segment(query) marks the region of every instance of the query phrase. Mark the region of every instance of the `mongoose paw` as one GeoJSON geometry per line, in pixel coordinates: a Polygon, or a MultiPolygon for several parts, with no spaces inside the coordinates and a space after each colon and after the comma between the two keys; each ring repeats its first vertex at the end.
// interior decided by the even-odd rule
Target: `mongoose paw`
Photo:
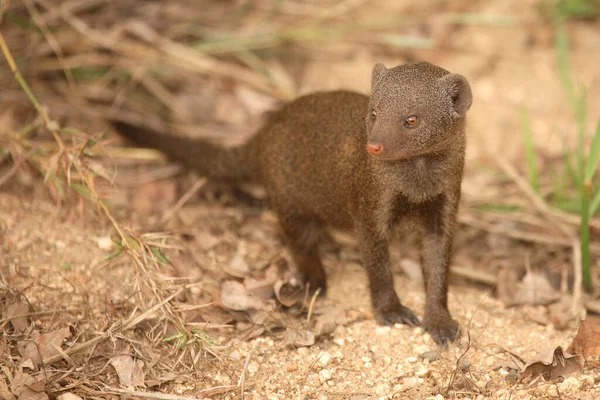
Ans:
{"type": "Polygon", "coordinates": [[[442,348],[447,350],[450,343],[453,343],[459,336],[459,326],[457,322],[450,318],[449,318],[441,323],[439,322],[435,323],[429,323],[425,320],[425,331],[430,333],[435,342],[442,348]]]}
{"type": "Polygon", "coordinates": [[[404,324],[410,326],[420,326],[422,325],[420,321],[416,315],[409,309],[398,302],[395,306],[386,308],[378,309],[375,310],[375,316],[378,323],[382,325],[387,325],[392,326],[397,323],[404,324]]]}

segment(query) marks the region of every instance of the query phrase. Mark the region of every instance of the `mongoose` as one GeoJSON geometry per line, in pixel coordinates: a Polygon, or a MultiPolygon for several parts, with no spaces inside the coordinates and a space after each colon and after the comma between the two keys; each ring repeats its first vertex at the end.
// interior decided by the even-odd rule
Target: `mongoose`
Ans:
{"type": "Polygon", "coordinates": [[[222,148],[206,141],[167,135],[120,122],[113,122],[116,131],[138,145],[159,149],[177,161],[210,177],[237,182],[253,180],[264,185],[271,206],[278,216],[281,228],[295,265],[311,289],[327,289],[326,275],[320,258],[318,245],[325,226],[353,230],[357,237],[363,262],[367,273],[373,310],[379,324],[422,325],[416,315],[401,303],[395,291],[388,253],[388,236],[395,224],[411,220],[420,228],[422,265],[426,295],[424,327],[441,347],[445,347],[457,337],[458,325],[451,317],[447,304],[448,274],[454,226],[459,201],[466,143],[465,134],[466,113],[472,102],[471,90],[466,78],[426,62],[413,62],[387,69],[383,64],[376,64],[372,71],[370,96],[349,91],[316,92],[302,96],[288,103],[275,112],[258,132],[242,146],[222,148]]]}

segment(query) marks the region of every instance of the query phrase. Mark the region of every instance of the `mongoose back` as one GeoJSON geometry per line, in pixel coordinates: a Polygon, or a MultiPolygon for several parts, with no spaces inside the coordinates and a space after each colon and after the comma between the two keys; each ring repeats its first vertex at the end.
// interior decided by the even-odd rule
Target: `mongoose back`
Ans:
{"type": "Polygon", "coordinates": [[[382,324],[421,325],[415,314],[401,303],[395,291],[388,253],[388,234],[397,222],[415,221],[421,238],[421,258],[426,294],[426,302],[423,326],[443,348],[457,337],[458,325],[451,317],[447,303],[448,275],[454,226],[460,195],[466,141],[465,136],[466,113],[472,102],[471,90],[466,78],[426,62],[414,62],[388,69],[382,64],[375,65],[372,71],[371,96],[347,91],[316,92],[293,100],[274,113],[256,135],[240,147],[222,148],[204,141],[164,134],[119,122],[112,122],[117,132],[139,145],[159,149],[177,161],[210,177],[235,182],[253,180],[263,184],[267,192],[270,204],[278,216],[281,229],[296,266],[311,290],[326,289],[327,284],[318,246],[324,226],[353,230],[358,240],[363,263],[367,273],[372,304],[377,321],[382,324]]]}

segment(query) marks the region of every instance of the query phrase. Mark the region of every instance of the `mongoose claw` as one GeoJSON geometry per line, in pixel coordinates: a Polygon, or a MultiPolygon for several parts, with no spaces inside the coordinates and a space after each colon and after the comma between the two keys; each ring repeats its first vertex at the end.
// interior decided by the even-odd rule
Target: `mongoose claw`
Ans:
{"type": "Polygon", "coordinates": [[[377,322],[382,325],[387,325],[392,326],[397,323],[406,325],[411,326],[422,326],[421,322],[415,314],[409,309],[398,303],[396,306],[390,309],[381,310],[375,310],[375,314],[377,322]]]}
{"type": "Polygon", "coordinates": [[[451,319],[447,323],[443,325],[439,324],[429,324],[425,323],[425,331],[430,333],[435,342],[442,348],[446,350],[448,349],[449,344],[454,342],[459,336],[459,326],[457,322],[451,319]]]}

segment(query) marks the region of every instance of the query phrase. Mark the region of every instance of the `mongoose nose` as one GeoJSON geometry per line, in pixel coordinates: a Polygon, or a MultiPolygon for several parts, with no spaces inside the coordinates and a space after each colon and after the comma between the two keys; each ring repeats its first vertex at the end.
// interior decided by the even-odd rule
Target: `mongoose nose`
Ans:
{"type": "Polygon", "coordinates": [[[374,155],[378,155],[382,153],[383,149],[383,148],[382,144],[378,143],[373,144],[369,143],[367,145],[367,150],[370,154],[374,155]]]}

